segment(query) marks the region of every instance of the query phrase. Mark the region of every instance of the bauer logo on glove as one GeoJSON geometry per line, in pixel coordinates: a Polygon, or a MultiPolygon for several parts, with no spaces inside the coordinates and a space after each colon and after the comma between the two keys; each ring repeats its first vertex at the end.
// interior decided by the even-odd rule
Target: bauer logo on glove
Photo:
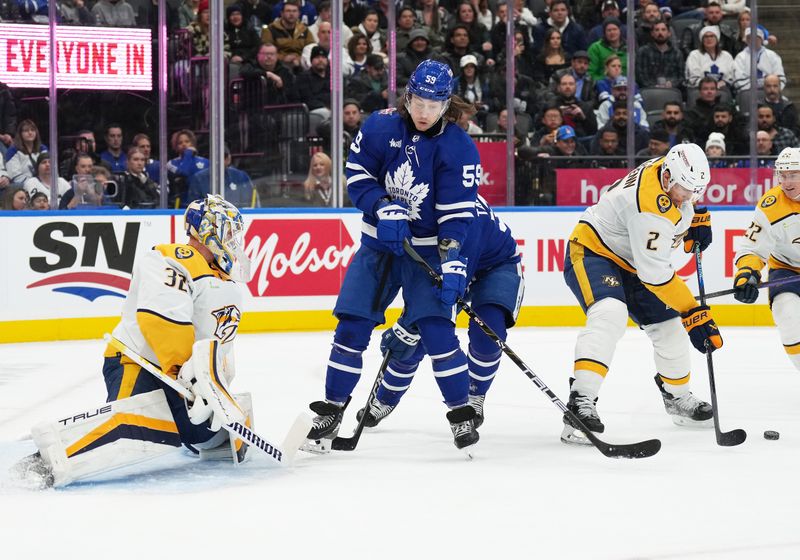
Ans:
{"type": "Polygon", "coordinates": [[[711,316],[710,307],[703,305],[694,308],[682,315],[682,323],[684,327],[689,335],[692,345],[699,351],[705,353],[722,347],[723,341],[716,324],[711,316]]]}
{"type": "Polygon", "coordinates": [[[687,254],[693,252],[695,243],[699,243],[701,251],[705,251],[712,241],[711,215],[707,208],[695,208],[695,214],[684,238],[684,250],[687,254]]]}

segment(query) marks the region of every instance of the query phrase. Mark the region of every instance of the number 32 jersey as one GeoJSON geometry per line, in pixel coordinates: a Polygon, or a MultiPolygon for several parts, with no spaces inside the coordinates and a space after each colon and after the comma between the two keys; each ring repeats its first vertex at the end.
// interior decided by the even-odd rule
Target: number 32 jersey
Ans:
{"type": "Polygon", "coordinates": [[[121,321],[113,331],[113,335],[148,360],[158,365],[164,372],[175,376],[180,367],[191,355],[193,343],[197,340],[215,338],[221,342],[220,348],[224,358],[231,351],[241,317],[242,286],[230,280],[216,268],[209,264],[197,250],[186,244],[157,245],[137,255],[130,288],[123,309],[121,321]]]}
{"type": "Polygon", "coordinates": [[[670,261],[672,249],[679,246],[694,217],[694,206],[689,202],[684,202],[680,208],[676,207],[661,186],[661,175],[664,158],[657,158],[645,162],[618,181],[600,197],[598,203],[586,210],[570,237],[570,241],[584,246],[593,252],[609,259],[622,268],[637,275],[644,285],[672,309],[682,313],[698,305],[688,288],[675,272],[670,261]]]}

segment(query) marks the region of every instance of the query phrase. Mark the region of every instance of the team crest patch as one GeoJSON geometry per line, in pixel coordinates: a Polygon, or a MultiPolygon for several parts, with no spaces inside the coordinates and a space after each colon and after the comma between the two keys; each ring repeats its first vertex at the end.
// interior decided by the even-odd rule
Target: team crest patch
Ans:
{"type": "Polygon", "coordinates": [[[214,334],[223,344],[234,338],[241,318],[241,311],[234,305],[229,305],[211,312],[217,321],[217,325],[214,334]]]}
{"type": "Polygon", "coordinates": [[[181,259],[186,259],[191,258],[194,254],[193,250],[189,249],[185,247],[176,247],[175,254],[176,258],[181,259]]]}
{"type": "Polygon", "coordinates": [[[656,202],[658,208],[661,213],[665,213],[672,207],[672,203],[668,196],[664,194],[662,194],[657,197],[656,202]]]}
{"type": "Polygon", "coordinates": [[[615,276],[611,275],[603,275],[601,278],[602,283],[611,288],[615,288],[620,286],[620,282],[615,276]]]}
{"type": "Polygon", "coordinates": [[[766,208],[776,203],[777,199],[774,195],[770,195],[766,197],[765,197],[761,203],[761,208],[766,208]]]}

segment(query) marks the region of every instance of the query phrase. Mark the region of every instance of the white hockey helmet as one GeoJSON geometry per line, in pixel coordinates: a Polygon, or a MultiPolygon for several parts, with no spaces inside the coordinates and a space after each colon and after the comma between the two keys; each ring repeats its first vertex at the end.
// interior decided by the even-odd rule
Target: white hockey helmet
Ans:
{"type": "Polygon", "coordinates": [[[669,171],[670,176],[666,190],[670,190],[677,185],[693,193],[692,199],[693,203],[702,196],[710,180],[710,170],[707,158],[702,147],[692,143],[681,143],[671,148],[665,157],[664,168],[669,171]]]}
{"type": "Polygon", "coordinates": [[[783,149],[777,158],[775,164],[775,181],[780,184],[786,196],[794,200],[800,199],[800,148],[788,147],[783,149]]]}
{"type": "Polygon", "coordinates": [[[209,195],[204,199],[198,199],[189,204],[185,213],[185,229],[187,234],[201,243],[210,250],[219,269],[234,280],[246,281],[250,279],[249,260],[244,253],[244,235],[245,231],[244,222],[241,214],[237,208],[217,195],[209,195]]]}

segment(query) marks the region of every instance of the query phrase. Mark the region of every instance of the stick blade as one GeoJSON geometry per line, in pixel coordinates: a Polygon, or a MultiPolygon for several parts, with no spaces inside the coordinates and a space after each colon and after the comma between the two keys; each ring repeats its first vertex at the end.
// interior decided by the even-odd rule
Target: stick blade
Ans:
{"type": "Polygon", "coordinates": [[[740,445],[746,440],[747,436],[746,432],[742,429],[736,429],[729,432],[718,432],[717,437],[717,445],[729,447],[740,445]]]}
{"type": "Polygon", "coordinates": [[[313,420],[307,413],[300,413],[293,423],[283,441],[282,448],[286,456],[286,462],[287,466],[291,465],[295,455],[305,441],[309,431],[313,425],[313,420]]]}
{"type": "Polygon", "coordinates": [[[360,433],[356,436],[350,437],[337,437],[332,441],[331,446],[333,450],[342,451],[352,451],[355,449],[359,439],[360,433]]]}
{"type": "Polygon", "coordinates": [[[610,444],[597,440],[596,445],[601,452],[607,457],[614,458],[624,458],[635,459],[651,457],[659,452],[661,448],[661,441],[657,439],[652,439],[636,443],[628,444],[610,444]]]}

